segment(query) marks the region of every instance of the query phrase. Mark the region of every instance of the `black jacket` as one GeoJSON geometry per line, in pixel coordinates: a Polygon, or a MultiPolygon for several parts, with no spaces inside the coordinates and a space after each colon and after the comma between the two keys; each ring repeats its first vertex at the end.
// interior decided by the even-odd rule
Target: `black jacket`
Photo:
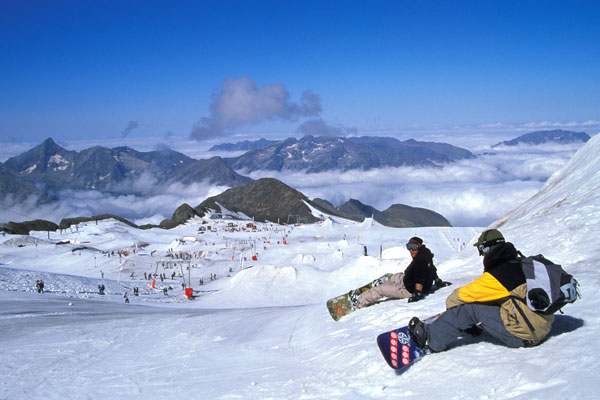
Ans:
{"type": "Polygon", "coordinates": [[[483,258],[484,272],[488,272],[497,279],[499,283],[509,291],[513,290],[526,282],[526,280],[518,260],[518,253],[513,244],[509,242],[499,245],[483,258]]]}
{"type": "Polygon", "coordinates": [[[428,293],[435,279],[438,279],[436,268],[433,263],[433,255],[429,249],[424,245],[422,245],[415,257],[404,272],[404,286],[409,292],[414,293],[415,291],[415,284],[419,283],[419,284],[423,285],[423,293],[428,293]]]}

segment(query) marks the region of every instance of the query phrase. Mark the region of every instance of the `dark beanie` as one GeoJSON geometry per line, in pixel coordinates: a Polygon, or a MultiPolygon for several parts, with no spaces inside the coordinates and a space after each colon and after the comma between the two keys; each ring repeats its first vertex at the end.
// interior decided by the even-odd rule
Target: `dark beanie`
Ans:
{"type": "Polygon", "coordinates": [[[420,238],[415,236],[413,237],[408,241],[411,242],[415,242],[419,244],[420,245],[424,244],[423,243],[423,240],[420,238]]]}

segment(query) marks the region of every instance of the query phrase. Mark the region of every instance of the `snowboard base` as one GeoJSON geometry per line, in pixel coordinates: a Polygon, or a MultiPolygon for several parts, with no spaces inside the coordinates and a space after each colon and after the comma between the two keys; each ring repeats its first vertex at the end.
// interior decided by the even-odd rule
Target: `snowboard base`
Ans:
{"type": "MultiPolygon", "coordinates": [[[[404,326],[381,334],[377,338],[377,343],[383,357],[389,366],[400,373],[414,363],[430,352],[422,349],[413,341],[410,335],[408,326],[404,326]]],[[[442,314],[438,314],[423,320],[424,323],[429,324],[442,314]]]]}
{"type": "Polygon", "coordinates": [[[377,339],[377,343],[384,359],[391,368],[401,371],[420,359],[427,353],[417,346],[417,344],[410,338],[408,325],[379,335],[377,339]]]}

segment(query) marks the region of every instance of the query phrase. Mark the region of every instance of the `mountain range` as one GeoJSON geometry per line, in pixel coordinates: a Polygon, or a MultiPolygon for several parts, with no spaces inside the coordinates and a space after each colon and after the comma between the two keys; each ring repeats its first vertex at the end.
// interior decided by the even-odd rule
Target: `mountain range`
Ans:
{"type": "Polygon", "coordinates": [[[353,169],[367,170],[376,168],[406,166],[429,167],[435,167],[462,159],[475,158],[471,151],[444,143],[426,142],[420,142],[412,139],[403,141],[388,137],[353,137],[349,138],[321,136],[322,137],[305,136],[300,139],[290,138],[259,148],[251,150],[238,157],[223,159],[226,163],[236,170],[251,172],[259,170],[272,170],[276,171],[287,170],[304,170],[309,173],[337,170],[345,171],[353,169]]]}
{"type": "Polygon", "coordinates": [[[559,130],[542,131],[538,131],[525,134],[511,140],[498,143],[491,147],[506,146],[515,146],[521,144],[536,145],[548,143],[563,144],[567,144],[577,142],[586,142],[591,138],[586,132],[578,132],[568,131],[557,129],[559,130]]]}
{"type": "MultiPolygon", "coordinates": [[[[65,149],[49,138],[37,146],[0,164],[0,197],[11,196],[17,200],[33,194],[43,200],[53,200],[55,192],[65,189],[82,190],[94,190],[111,193],[143,194],[132,183],[144,175],[151,176],[156,185],[166,185],[176,182],[187,184],[202,182],[222,186],[233,187],[249,183],[253,180],[237,171],[248,173],[260,170],[321,172],[331,170],[347,171],[353,169],[367,170],[376,168],[406,166],[425,167],[437,167],[459,160],[476,157],[470,151],[446,143],[422,142],[411,139],[403,141],[388,137],[354,137],[306,136],[300,139],[293,138],[277,141],[264,139],[234,143],[225,143],[211,148],[223,150],[249,150],[240,156],[227,158],[215,157],[197,160],[165,147],[156,151],[140,152],[128,147],[107,148],[96,146],[78,152],[65,149]]],[[[586,133],[558,130],[533,132],[496,145],[555,143],[585,142],[590,138],[586,133]]]]}
{"type": "Polygon", "coordinates": [[[148,187],[140,188],[132,183],[143,176],[151,176],[155,186],[160,187],[176,182],[186,184],[205,182],[215,185],[233,187],[249,183],[253,179],[239,174],[236,170],[252,171],[261,170],[305,170],[310,173],[331,170],[367,169],[404,165],[432,167],[464,158],[476,157],[467,150],[446,144],[421,142],[410,140],[402,142],[392,138],[372,137],[343,138],[306,136],[299,140],[292,138],[276,142],[263,139],[252,142],[242,142],[241,147],[258,147],[238,157],[225,159],[216,156],[208,159],[197,160],[165,147],[157,151],[141,152],[128,147],[109,148],[96,146],[78,152],[65,149],[49,138],[37,146],[0,164],[0,197],[12,196],[16,199],[22,199],[33,194],[43,200],[53,200],[56,192],[64,189],[81,190],[95,190],[108,193],[146,194],[148,187]]]}
{"type": "Polygon", "coordinates": [[[245,151],[257,149],[261,149],[275,144],[279,142],[278,140],[269,140],[263,138],[256,140],[247,140],[239,142],[233,143],[223,143],[216,145],[212,146],[208,151],[226,151],[230,152],[239,151],[245,151]]]}
{"type": "MultiPolygon", "coordinates": [[[[262,140],[241,142],[240,147],[256,147],[240,156],[228,158],[215,157],[197,160],[165,147],[156,151],[140,152],[128,147],[108,148],[97,146],[80,151],[65,150],[50,138],[39,145],[0,164],[0,198],[18,202],[32,195],[41,203],[56,200],[58,191],[67,189],[76,190],[94,190],[108,193],[146,195],[152,191],[159,191],[172,183],[188,184],[199,182],[234,188],[252,183],[252,178],[241,175],[237,171],[276,170],[298,170],[310,173],[331,170],[367,169],[405,165],[421,167],[437,167],[457,160],[476,157],[467,150],[447,144],[410,140],[402,141],[386,137],[322,137],[306,136],[300,139],[291,138],[279,141],[262,140]],[[132,185],[143,176],[151,176],[150,185],[132,185]]],[[[414,223],[421,226],[450,224],[444,217],[419,209],[406,209],[399,205],[394,205],[383,211],[378,211],[353,199],[337,208],[325,200],[314,199],[314,206],[333,214],[356,220],[372,216],[382,224],[390,226],[410,226],[414,223]],[[419,222],[414,217],[422,218],[419,222]]],[[[281,212],[277,211],[277,204],[269,204],[269,210],[259,207],[260,198],[253,198],[256,188],[242,195],[258,202],[244,207],[240,198],[230,198],[236,191],[220,195],[219,202],[232,210],[247,211],[256,218],[287,220],[289,214],[311,218],[302,205],[309,200],[302,196],[293,196],[295,206],[281,212]]],[[[516,143],[564,143],[589,140],[589,136],[584,133],[557,130],[534,132],[503,143],[509,145],[516,143]]],[[[184,215],[199,213],[196,209],[189,207],[179,211],[184,215]]],[[[275,191],[260,185],[260,190],[275,191]]],[[[173,222],[166,221],[164,227],[170,227],[173,222]]]]}
{"type": "Polygon", "coordinates": [[[355,199],[351,199],[342,205],[337,207],[325,200],[316,198],[310,203],[317,208],[327,213],[360,222],[367,218],[373,217],[374,220],[385,226],[393,227],[440,226],[451,226],[450,222],[443,216],[431,210],[399,204],[394,204],[385,210],[380,211],[371,206],[366,205],[355,199]]]}
{"type": "Polygon", "coordinates": [[[195,160],[183,154],[167,148],[143,153],[127,147],[108,148],[97,146],[77,152],[64,149],[49,138],[39,145],[0,164],[0,186],[18,197],[36,192],[45,193],[51,196],[53,192],[64,189],[87,190],[96,190],[104,192],[119,193],[132,191],[130,183],[144,174],[151,174],[159,185],[174,182],[188,183],[206,181],[212,184],[227,186],[234,186],[248,183],[252,179],[240,175],[234,171],[219,157],[213,157],[207,160],[195,160]]]}

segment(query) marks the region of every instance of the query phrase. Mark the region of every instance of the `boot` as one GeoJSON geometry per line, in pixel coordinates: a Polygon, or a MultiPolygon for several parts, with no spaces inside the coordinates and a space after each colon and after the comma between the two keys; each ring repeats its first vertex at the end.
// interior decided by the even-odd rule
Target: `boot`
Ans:
{"type": "Polygon", "coordinates": [[[416,317],[414,317],[410,320],[409,325],[409,331],[411,338],[421,349],[426,351],[429,350],[427,344],[427,333],[425,329],[425,324],[420,320],[416,317]]]}

